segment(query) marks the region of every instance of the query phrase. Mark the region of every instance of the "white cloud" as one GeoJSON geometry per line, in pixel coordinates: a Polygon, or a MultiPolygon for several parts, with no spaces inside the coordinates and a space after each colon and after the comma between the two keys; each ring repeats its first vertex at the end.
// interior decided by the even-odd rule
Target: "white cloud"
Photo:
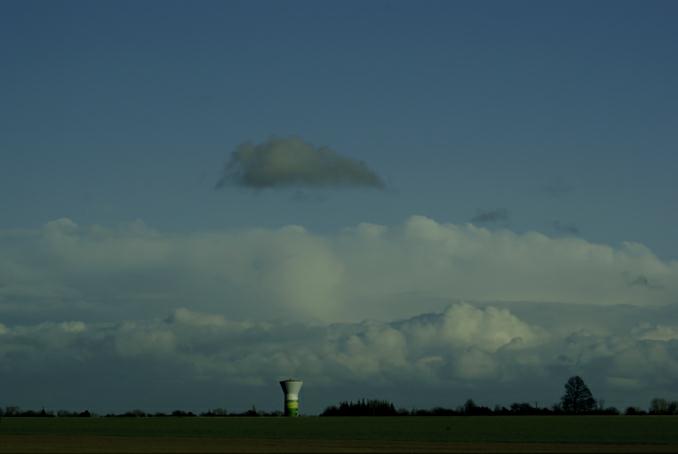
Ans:
{"type": "MultiPolygon", "coordinates": [[[[368,380],[384,383],[408,380],[443,382],[450,380],[498,377],[498,363],[503,359],[495,352],[519,338],[527,338],[532,349],[547,340],[539,328],[530,326],[513,316],[510,312],[492,307],[480,309],[467,304],[456,304],[441,313],[424,315],[392,323],[369,321],[354,324],[310,325],[283,323],[229,321],[219,314],[200,313],[184,308],[177,309],[170,316],[163,319],[125,321],[115,324],[87,324],[76,321],[20,326],[5,330],[6,339],[0,352],[0,360],[7,359],[10,352],[30,344],[37,359],[47,355],[95,355],[102,348],[119,360],[131,358],[145,358],[177,364],[191,369],[200,376],[219,376],[226,382],[257,383],[288,375],[301,375],[312,381],[330,384],[368,380]]],[[[520,348],[530,348],[527,343],[520,348]]]]}
{"type": "Polygon", "coordinates": [[[579,238],[551,238],[535,232],[519,235],[506,230],[492,231],[470,225],[447,225],[416,215],[401,226],[390,227],[365,224],[334,234],[317,235],[295,225],[275,230],[223,231],[186,234],[163,234],[149,229],[138,222],[115,229],[79,226],[66,218],[50,222],[42,230],[0,234],[0,245],[4,252],[0,265],[0,312],[37,312],[37,308],[58,311],[67,318],[69,309],[80,311],[74,315],[85,317],[87,311],[109,318],[166,313],[176,307],[187,306],[232,318],[265,319],[311,319],[331,321],[405,316],[441,308],[440,301],[493,301],[562,302],[593,305],[624,304],[646,306],[675,303],[678,295],[678,263],[659,259],[641,244],[625,243],[617,248],[591,243],[579,238]],[[636,276],[642,276],[651,286],[632,285],[636,276]]]}
{"type": "Polygon", "coordinates": [[[646,329],[640,336],[640,339],[644,340],[667,341],[674,340],[678,340],[678,327],[672,326],[658,325],[658,326],[646,329]]]}
{"type": "Polygon", "coordinates": [[[427,347],[433,345],[444,347],[458,347],[475,346],[490,352],[495,352],[500,348],[519,341],[524,346],[532,344],[546,336],[543,330],[530,326],[511,314],[508,310],[489,307],[484,310],[478,309],[468,304],[457,304],[449,307],[441,314],[431,317],[420,317],[414,318],[403,324],[402,328],[415,342],[417,346],[427,347]]]}
{"type": "MultiPolygon", "coordinates": [[[[176,386],[200,387],[201,381],[217,381],[231,389],[244,386],[268,386],[286,376],[302,377],[313,386],[328,389],[351,387],[431,387],[438,390],[468,387],[479,390],[507,386],[519,393],[530,393],[525,384],[529,380],[560,383],[571,375],[580,374],[597,385],[595,392],[613,404],[631,388],[635,396],[648,396],[656,392],[678,393],[678,341],[647,341],[641,332],[659,328],[646,326],[631,333],[602,336],[583,332],[558,337],[539,326],[527,323],[505,309],[455,303],[440,313],[432,313],[392,322],[370,321],[329,325],[233,321],[218,314],[201,313],[181,307],[163,319],[133,320],[116,323],[51,322],[3,328],[0,349],[0,370],[8,376],[21,376],[41,371],[52,374],[57,363],[69,363],[69,374],[97,368],[101,378],[123,372],[140,387],[145,376],[157,372],[181,377],[176,386]],[[97,363],[99,358],[106,358],[105,364],[97,363]]],[[[126,397],[140,399],[140,394],[126,397]]]]}
{"type": "Polygon", "coordinates": [[[195,386],[210,381],[234,387],[267,385],[282,377],[301,376],[316,386],[333,387],[393,386],[425,384],[433,389],[495,389],[506,385],[529,393],[526,383],[559,383],[575,373],[591,379],[611,405],[626,401],[629,388],[638,396],[678,393],[678,317],[674,308],[678,291],[678,264],[658,258],[642,245],[630,243],[615,248],[575,238],[552,238],[534,232],[520,235],[507,231],[492,231],[469,225],[445,225],[417,215],[398,227],[362,224],[333,234],[315,234],[299,227],[176,234],[159,233],[138,222],[121,227],[80,226],[64,218],[35,231],[0,231],[0,372],[6,377],[25,377],[62,369],[67,373],[92,374],[103,381],[124,370],[132,384],[146,374],[174,377],[162,386],[195,386]],[[649,285],[632,285],[640,275],[649,285]],[[476,303],[449,303],[465,299],[476,303]]]}

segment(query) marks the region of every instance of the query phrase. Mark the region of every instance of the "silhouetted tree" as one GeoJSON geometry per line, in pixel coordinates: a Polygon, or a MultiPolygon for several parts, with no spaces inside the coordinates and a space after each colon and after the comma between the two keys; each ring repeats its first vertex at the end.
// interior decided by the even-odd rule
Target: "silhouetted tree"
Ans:
{"type": "Polygon", "coordinates": [[[491,415],[492,411],[489,407],[477,405],[472,399],[468,399],[465,403],[462,410],[464,415],[471,416],[484,416],[491,415]]]}
{"type": "Polygon", "coordinates": [[[669,404],[667,400],[662,398],[654,398],[651,400],[649,412],[650,414],[661,415],[669,414],[668,409],[669,411],[669,404]]]}
{"type": "Polygon", "coordinates": [[[563,412],[575,414],[586,413],[593,411],[596,405],[596,402],[589,388],[579,376],[573,376],[566,381],[565,388],[565,393],[561,399],[561,407],[563,412]]]}
{"type": "Polygon", "coordinates": [[[630,416],[647,415],[647,412],[643,410],[636,407],[630,406],[625,409],[624,415],[630,416]]]}
{"type": "Polygon", "coordinates": [[[252,405],[251,409],[247,410],[243,415],[244,416],[259,416],[259,414],[255,406],[256,405],[252,405]]]}
{"type": "Polygon", "coordinates": [[[393,404],[384,400],[369,400],[363,399],[356,402],[349,402],[345,401],[340,403],[338,407],[334,406],[327,407],[320,416],[396,416],[406,414],[407,410],[397,410],[393,404]]]}
{"type": "Polygon", "coordinates": [[[121,414],[117,416],[124,417],[145,417],[148,415],[143,410],[137,409],[133,409],[135,410],[128,411],[122,414],[121,414]]]}
{"type": "Polygon", "coordinates": [[[678,414],[678,402],[674,401],[669,401],[663,398],[655,398],[651,400],[649,409],[649,413],[655,415],[673,415],[678,414]]]}
{"type": "Polygon", "coordinates": [[[469,415],[474,414],[475,412],[478,407],[474,401],[472,400],[474,399],[468,399],[464,404],[463,409],[463,413],[469,415]]]}
{"type": "Polygon", "coordinates": [[[206,412],[201,413],[200,416],[215,417],[220,417],[227,416],[228,414],[227,410],[223,408],[216,408],[210,410],[206,412]]]}

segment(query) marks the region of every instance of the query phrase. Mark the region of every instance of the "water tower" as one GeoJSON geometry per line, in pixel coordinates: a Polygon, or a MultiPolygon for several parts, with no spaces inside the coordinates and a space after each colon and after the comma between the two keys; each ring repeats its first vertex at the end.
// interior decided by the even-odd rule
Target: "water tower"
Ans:
{"type": "Polygon", "coordinates": [[[298,395],[303,384],[302,380],[288,379],[279,382],[285,395],[284,404],[284,416],[298,416],[299,410],[299,399],[298,395]]]}

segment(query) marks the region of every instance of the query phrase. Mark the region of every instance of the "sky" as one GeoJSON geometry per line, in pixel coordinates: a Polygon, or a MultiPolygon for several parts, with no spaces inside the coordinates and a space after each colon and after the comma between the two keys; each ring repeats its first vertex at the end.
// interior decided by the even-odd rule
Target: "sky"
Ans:
{"type": "Polygon", "coordinates": [[[678,400],[678,152],[678,30],[676,1],[426,1],[315,2],[307,1],[148,1],[3,1],[0,10],[0,405],[108,411],[228,408],[279,409],[282,397],[277,381],[290,376],[305,379],[300,411],[312,414],[344,399],[385,398],[405,408],[460,405],[468,398],[487,405],[526,401],[549,405],[559,401],[567,377],[580,375],[607,405],[646,407],[653,396],[678,400]]]}

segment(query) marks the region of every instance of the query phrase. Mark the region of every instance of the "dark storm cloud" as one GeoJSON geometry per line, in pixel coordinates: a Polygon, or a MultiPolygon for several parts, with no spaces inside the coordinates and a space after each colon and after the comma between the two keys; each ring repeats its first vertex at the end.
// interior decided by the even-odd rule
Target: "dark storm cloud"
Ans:
{"type": "Polygon", "coordinates": [[[484,211],[479,211],[478,214],[471,219],[471,222],[477,224],[491,224],[504,223],[508,222],[510,215],[509,211],[504,208],[497,208],[499,209],[484,211]]]}
{"type": "Polygon", "coordinates": [[[238,146],[226,164],[223,174],[217,183],[215,188],[220,188],[230,183],[257,189],[295,186],[312,187],[355,187],[384,188],[384,183],[380,177],[363,162],[342,156],[330,148],[313,146],[296,137],[289,138],[272,138],[260,144],[244,143],[238,146]]]}

